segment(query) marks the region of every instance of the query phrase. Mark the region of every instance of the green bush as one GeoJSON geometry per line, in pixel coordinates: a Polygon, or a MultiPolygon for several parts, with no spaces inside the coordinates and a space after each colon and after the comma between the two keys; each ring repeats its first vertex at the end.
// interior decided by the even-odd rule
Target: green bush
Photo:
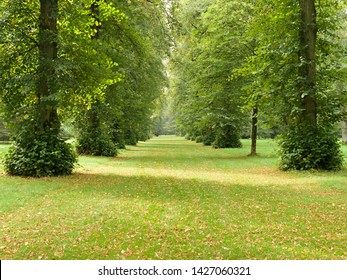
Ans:
{"type": "Polygon", "coordinates": [[[197,136],[195,140],[197,144],[198,143],[202,143],[203,141],[203,137],[201,136],[197,136]]]}
{"type": "Polygon", "coordinates": [[[230,126],[224,126],[223,128],[219,130],[216,134],[215,140],[213,141],[212,146],[215,148],[241,148],[242,144],[240,140],[240,133],[234,127],[230,126]]]}
{"type": "Polygon", "coordinates": [[[207,146],[213,145],[212,144],[215,139],[215,133],[210,130],[208,131],[202,135],[202,143],[207,146]]]}
{"type": "Polygon", "coordinates": [[[121,129],[115,128],[111,130],[111,134],[110,132],[112,142],[115,143],[116,147],[119,149],[125,149],[126,147],[124,136],[124,132],[121,129]]]}
{"type": "Polygon", "coordinates": [[[23,132],[19,135],[17,135],[13,144],[10,148],[4,160],[4,164],[6,172],[11,175],[37,177],[49,176],[66,175],[71,174],[77,161],[77,157],[70,144],[64,142],[57,133],[50,132],[42,133],[29,133],[23,132]]]}
{"type": "Polygon", "coordinates": [[[138,137],[134,131],[129,130],[125,132],[125,135],[124,140],[126,145],[133,145],[133,146],[137,145],[138,141],[139,141],[138,137]]]}
{"type": "Polygon", "coordinates": [[[299,127],[290,127],[287,132],[282,135],[279,142],[280,146],[280,155],[281,163],[280,168],[284,170],[310,170],[314,169],[319,170],[340,170],[343,165],[343,155],[340,149],[340,145],[339,140],[333,129],[329,129],[321,127],[312,127],[303,126],[299,127]]]}
{"type": "Polygon", "coordinates": [[[85,130],[81,132],[78,139],[77,148],[78,153],[87,155],[100,156],[113,156],[117,155],[117,148],[116,144],[114,144],[109,135],[103,132],[101,128],[97,128],[95,129],[85,130]]]}

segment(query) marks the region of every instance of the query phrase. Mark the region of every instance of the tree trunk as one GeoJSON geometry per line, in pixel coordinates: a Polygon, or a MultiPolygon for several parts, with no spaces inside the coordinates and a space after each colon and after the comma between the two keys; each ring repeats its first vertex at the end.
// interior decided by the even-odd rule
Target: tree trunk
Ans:
{"type": "Polygon", "coordinates": [[[346,121],[342,121],[344,122],[341,122],[342,135],[342,139],[345,144],[347,144],[347,123],[346,121]]]}
{"type": "MultiPolygon", "coordinates": [[[[96,1],[93,1],[90,7],[90,12],[94,22],[92,26],[92,30],[95,32],[90,39],[95,40],[100,40],[101,20],[100,22],[99,0],[94,0],[96,1]]],[[[88,115],[90,123],[92,128],[95,129],[99,128],[101,124],[98,111],[100,106],[100,102],[98,99],[95,104],[93,104],[91,108],[88,112],[88,115]]]]}
{"type": "Polygon", "coordinates": [[[250,156],[255,156],[257,155],[256,151],[257,145],[257,133],[258,115],[258,108],[253,108],[252,111],[252,117],[251,134],[251,151],[250,156]]]}
{"type": "Polygon", "coordinates": [[[309,125],[315,127],[317,123],[317,114],[316,91],[316,42],[317,32],[316,17],[315,0],[300,0],[301,19],[300,38],[299,61],[300,65],[299,70],[299,76],[302,80],[299,85],[300,103],[302,111],[299,121],[302,124],[309,125]]]}
{"type": "Polygon", "coordinates": [[[57,113],[56,103],[53,98],[48,98],[54,94],[55,78],[55,70],[54,61],[57,57],[57,53],[58,49],[57,45],[58,37],[57,24],[58,4],[58,0],[40,0],[39,36],[39,58],[38,75],[37,94],[39,111],[38,130],[43,131],[50,129],[59,130],[60,124],[57,113]]]}

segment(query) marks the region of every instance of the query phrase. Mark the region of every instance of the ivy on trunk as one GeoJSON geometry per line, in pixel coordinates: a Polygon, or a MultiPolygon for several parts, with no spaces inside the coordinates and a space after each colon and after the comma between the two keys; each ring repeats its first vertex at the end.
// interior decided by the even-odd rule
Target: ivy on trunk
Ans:
{"type": "Polygon", "coordinates": [[[35,177],[70,174],[74,167],[76,161],[76,157],[70,145],[66,144],[60,137],[60,122],[57,111],[58,103],[56,99],[56,84],[55,67],[58,51],[58,32],[57,28],[58,0],[40,0],[40,6],[38,42],[38,59],[36,97],[36,101],[31,112],[32,116],[24,121],[18,128],[14,138],[15,141],[5,159],[5,168],[9,174],[24,176],[35,176],[35,177]]]}

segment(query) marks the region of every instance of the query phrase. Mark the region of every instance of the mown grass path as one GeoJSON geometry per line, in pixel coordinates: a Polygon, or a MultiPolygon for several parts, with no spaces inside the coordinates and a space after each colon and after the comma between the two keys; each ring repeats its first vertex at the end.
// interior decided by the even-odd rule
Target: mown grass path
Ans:
{"type": "Polygon", "coordinates": [[[246,156],[249,149],[249,142],[244,142],[244,149],[232,149],[216,150],[173,136],[164,136],[141,143],[135,147],[129,147],[116,158],[80,157],[80,166],[74,175],[65,177],[33,179],[0,176],[0,205],[1,233],[0,259],[347,259],[346,248],[346,233],[347,169],[337,173],[314,172],[282,172],[277,169],[273,142],[260,140],[259,147],[260,157],[250,158],[246,156]]]}

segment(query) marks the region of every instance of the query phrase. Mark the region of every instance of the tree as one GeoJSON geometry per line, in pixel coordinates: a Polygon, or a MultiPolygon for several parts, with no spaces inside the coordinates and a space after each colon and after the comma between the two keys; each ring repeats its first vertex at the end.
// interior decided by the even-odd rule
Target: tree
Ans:
{"type": "MultiPolygon", "coordinates": [[[[299,0],[301,21],[299,29],[299,72],[298,91],[300,103],[300,113],[298,117],[298,122],[295,128],[291,128],[289,132],[295,132],[295,136],[284,134],[286,139],[281,142],[282,154],[282,167],[285,169],[340,169],[342,166],[343,158],[339,147],[337,135],[333,134],[333,121],[325,120],[318,120],[319,112],[332,114],[334,112],[323,112],[322,104],[317,96],[321,89],[317,88],[317,66],[318,54],[316,49],[320,47],[317,43],[317,34],[318,28],[316,19],[317,15],[316,10],[316,4],[314,0],[307,1],[299,0]]],[[[323,12],[320,16],[324,17],[323,12]]],[[[322,26],[318,26],[323,30],[322,26]]],[[[332,29],[328,31],[334,32],[332,29]]]]}
{"type": "MultiPolygon", "coordinates": [[[[113,156],[117,154],[116,144],[112,142],[111,137],[105,124],[105,115],[102,111],[108,111],[107,108],[100,99],[96,99],[87,110],[79,114],[79,120],[77,123],[79,127],[78,142],[77,149],[79,153],[97,156],[113,156]]],[[[95,45],[95,49],[99,49],[98,44],[102,45],[107,48],[108,46],[102,40],[102,36],[101,31],[103,27],[102,25],[100,11],[101,5],[106,5],[105,2],[96,0],[91,2],[90,9],[90,15],[92,19],[91,30],[92,28],[91,43],[95,45]]]]}
{"type": "MultiPolygon", "coordinates": [[[[108,54],[110,48],[91,42],[90,38],[94,35],[95,30],[90,26],[96,23],[90,19],[90,0],[83,1],[62,1],[58,2],[42,1],[39,6],[35,1],[2,1],[1,6],[1,43],[3,47],[0,51],[1,65],[1,97],[3,102],[5,115],[15,131],[14,144],[5,162],[9,173],[17,175],[39,176],[68,174],[72,172],[76,159],[71,147],[61,139],[60,119],[79,114],[98,100],[102,100],[105,88],[109,85],[119,81],[120,77],[114,70],[116,66],[108,54]]],[[[122,16],[119,11],[104,4],[102,15],[117,20],[122,16]]]]}
{"type": "Polygon", "coordinates": [[[264,108],[273,119],[282,121],[284,129],[280,143],[281,149],[281,165],[283,169],[339,169],[342,165],[342,158],[339,147],[338,139],[333,131],[334,125],[339,118],[342,99],[334,89],[336,81],[341,75],[342,65],[338,52],[337,37],[339,30],[341,7],[341,2],[327,0],[318,2],[312,1],[276,1],[272,3],[258,1],[255,14],[259,15],[249,28],[251,34],[259,34],[254,55],[248,58],[243,70],[247,77],[252,77],[253,81],[248,89],[259,104],[266,104],[264,108]]]}
{"type": "Polygon", "coordinates": [[[115,5],[126,14],[126,19],[120,23],[115,25],[110,33],[120,44],[120,50],[116,53],[114,58],[117,62],[119,71],[122,76],[122,81],[109,87],[106,92],[106,99],[109,109],[113,111],[110,126],[112,129],[112,138],[121,146],[128,144],[135,145],[139,140],[144,141],[149,138],[152,130],[152,116],[159,98],[167,84],[165,69],[163,62],[167,55],[169,46],[165,5],[164,1],[134,1],[127,3],[123,1],[116,1],[115,5]]]}
{"type": "Polygon", "coordinates": [[[7,108],[8,115],[17,119],[14,142],[5,160],[5,167],[8,173],[13,175],[36,176],[59,175],[68,174],[72,172],[76,159],[71,147],[60,138],[60,122],[57,111],[58,107],[56,80],[58,76],[56,72],[58,48],[58,32],[57,28],[58,0],[40,0],[38,18],[36,22],[32,22],[31,18],[36,18],[34,12],[34,5],[27,3],[19,14],[24,16],[20,19],[13,13],[20,10],[20,3],[15,1],[10,8],[8,0],[0,7],[6,11],[2,20],[4,31],[1,37],[4,41],[5,50],[9,51],[10,58],[20,65],[16,65],[8,59],[2,69],[3,83],[2,98],[7,108]],[[22,47],[30,52],[37,47],[36,60],[31,58],[28,62],[23,59],[27,55],[27,51],[22,51],[22,47]],[[30,21],[29,28],[24,31],[20,25],[17,29],[10,26],[13,22],[24,23],[30,21]],[[28,84],[22,83],[27,79],[34,78],[32,82],[28,84]],[[17,117],[20,111],[25,115],[17,117]],[[29,30],[31,26],[34,31],[29,30]]]}

